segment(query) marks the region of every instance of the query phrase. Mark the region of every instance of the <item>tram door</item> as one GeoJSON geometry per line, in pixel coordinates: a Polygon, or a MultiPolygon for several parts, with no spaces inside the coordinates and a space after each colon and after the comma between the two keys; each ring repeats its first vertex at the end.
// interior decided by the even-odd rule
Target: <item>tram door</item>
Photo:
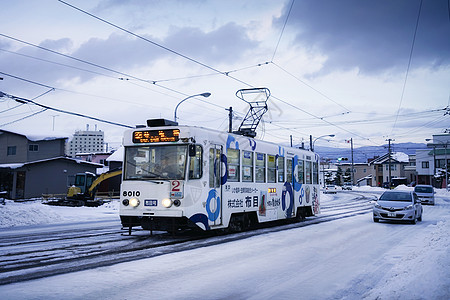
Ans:
{"type": "Polygon", "coordinates": [[[222,167],[221,159],[222,153],[222,146],[218,145],[212,144],[210,148],[209,155],[209,184],[210,190],[208,198],[206,210],[207,210],[209,221],[211,225],[217,225],[222,224],[222,205],[223,201],[222,196],[222,183],[221,185],[222,167]]]}

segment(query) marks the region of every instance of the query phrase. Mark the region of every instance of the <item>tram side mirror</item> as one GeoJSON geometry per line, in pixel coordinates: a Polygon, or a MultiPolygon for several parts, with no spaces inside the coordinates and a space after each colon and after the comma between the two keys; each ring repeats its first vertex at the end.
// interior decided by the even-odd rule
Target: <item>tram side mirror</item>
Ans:
{"type": "Polygon", "coordinates": [[[189,156],[192,157],[196,156],[196,148],[195,144],[189,144],[188,148],[189,156]]]}

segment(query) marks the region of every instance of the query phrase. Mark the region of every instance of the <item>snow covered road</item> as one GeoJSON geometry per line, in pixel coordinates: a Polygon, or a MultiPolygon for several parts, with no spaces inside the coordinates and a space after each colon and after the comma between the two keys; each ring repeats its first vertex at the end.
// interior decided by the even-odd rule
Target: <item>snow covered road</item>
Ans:
{"type": "MultiPolygon", "coordinates": [[[[374,223],[370,213],[319,224],[256,236],[242,240],[180,252],[68,274],[0,286],[0,299],[196,299],[200,297],[208,299],[413,299],[448,299],[450,295],[450,194],[438,194],[436,206],[424,206],[424,220],[415,225],[390,223],[374,223]]],[[[324,206],[329,201],[337,201],[334,195],[323,199],[324,206]]]]}

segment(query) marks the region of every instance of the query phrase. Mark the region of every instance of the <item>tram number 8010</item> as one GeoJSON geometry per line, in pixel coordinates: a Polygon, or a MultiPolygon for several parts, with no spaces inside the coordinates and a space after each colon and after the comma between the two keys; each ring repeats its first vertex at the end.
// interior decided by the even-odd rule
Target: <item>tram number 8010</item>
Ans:
{"type": "Polygon", "coordinates": [[[139,197],[140,195],[140,191],[123,191],[123,197],[139,197]]]}

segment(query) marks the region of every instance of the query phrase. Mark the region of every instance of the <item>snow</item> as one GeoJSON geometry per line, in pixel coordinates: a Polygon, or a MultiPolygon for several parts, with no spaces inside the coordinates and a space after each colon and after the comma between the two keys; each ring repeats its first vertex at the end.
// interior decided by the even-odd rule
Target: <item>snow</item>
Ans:
{"type": "Polygon", "coordinates": [[[106,159],[108,162],[113,161],[121,162],[123,161],[124,153],[124,147],[122,146],[120,146],[117,150],[106,159]]]}
{"type": "Polygon", "coordinates": [[[75,207],[53,206],[45,205],[41,204],[41,200],[20,202],[16,202],[9,200],[5,200],[5,205],[0,205],[0,228],[16,227],[21,226],[66,223],[81,222],[85,221],[113,219],[118,221],[118,211],[119,203],[116,201],[105,204],[99,207],[75,207]]]}
{"type": "Polygon", "coordinates": [[[37,141],[47,141],[61,139],[68,139],[68,135],[64,133],[60,132],[56,132],[56,134],[54,131],[50,133],[36,132],[31,132],[27,129],[27,133],[18,132],[10,130],[2,130],[4,131],[14,133],[20,135],[25,136],[28,140],[36,142],[37,141]]]}
{"type": "Polygon", "coordinates": [[[401,152],[394,152],[392,156],[393,158],[394,159],[400,162],[409,162],[409,158],[408,154],[401,152]]]}
{"type": "MultiPolygon", "coordinates": [[[[450,299],[450,194],[444,190],[437,190],[436,206],[424,206],[424,220],[415,225],[380,222],[374,224],[371,213],[314,225],[255,236],[246,239],[149,258],[100,268],[0,286],[0,298],[8,299],[225,299],[450,299]]],[[[8,202],[0,208],[1,227],[13,228],[25,224],[47,224],[103,218],[117,218],[117,202],[97,208],[72,208],[44,206],[37,201],[22,203],[8,202]],[[11,216],[7,221],[3,221],[6,215],[11,216]]],[[[324,204],[349,198],[352,192],[321,195],[324,204]]],[[[360,187],[353,191],[382,193],[383,189],[360,187]]],[[[412,189],[401,185],[400,189],[412,189]]]]}

